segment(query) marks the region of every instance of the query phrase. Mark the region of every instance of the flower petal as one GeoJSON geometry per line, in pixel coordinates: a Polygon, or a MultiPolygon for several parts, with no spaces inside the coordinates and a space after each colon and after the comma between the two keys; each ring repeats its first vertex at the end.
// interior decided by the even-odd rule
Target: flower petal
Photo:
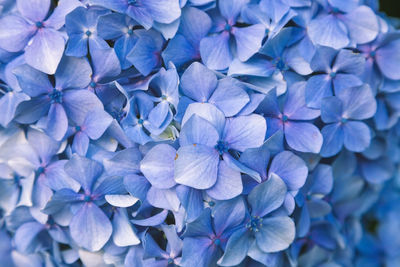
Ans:
{"type": "Polygon", "coordinates": [[[140,169],[143,174],[149,181],[154,187],[161,189],[165,189],[173,187],[176,184],[174,178],[174,166],[175,162],[176,150],[172,146],[165,144],[160,144],[155,146],[147,153],[143,159],[140,164],[140,169]]]}
{"type": "Polygon", "coordinates": [[[214,148],[210,148],[206,146],[200,144],[198,145],[192,145],[181,147],[177,152],[178,156],[175,161],[175,181],[180,184],[186,185],[198,189],[205,189],[209,188],[214,185],[217,179],[217,175],[219,160],[219,154],[214,148]]]}
{"type": "Polygon", "coordinates": [[[310,123],[296,122],[291,121],[286,123],[284,127],[286,141],[291,148],[301,152],[319,153],[323,142],[322,136],[318,128],[314,125],[310,123]]]}
{"type": "Polygon", "coordinates": [[[92,203],[86,203],[74,216],[71,221],[70,226],[70,232],[73,239],[81,246],[85,248],[90,251],[97,251],[101,249],[110,238],[113,230],[112,225],[108,218],[101,209],[92,203]]]}
{"type": "Polygon", "coordinates": [[[229,33],[225,32],[216,35],[203,38],[200,43],[200,51],[201,57],[205,65],[211,69],[218,70],[223,70],[227,68],[232,60],[232,55],[230,51],[229,44],[229,33]]]}
{"type": "Polygon", "coordinates": [[[210,188],[206,190],[207,194],[211,197],[217,200],[224,200],[231,199],[241,194],[243,189],[242,181],[240,172],[234,170],[227,166],[227,165],[224,161],[220,161],[218,168],[218,175],[216,183],[210,188]]]}
{"type": "Polygon", "coordinates": [[[39,70],[48,74],[53,74],[55,73],[63,54],[64,50],[65,41],[61,33],[51,29],[42,28],[44,29],[39,29],[35,36],[33,37],[32,42],[26,47],[25,52],[25,58],[27,63],[31,66],[39,70]]]}
{"type": "Polygon", "coordinates": [[[248,201],[252,209],[252,215],[262,217],[275,210],[283,204],[287,190],[287,188],[283,180],[278,176],[274,174],[271,174],[268,180],[258,185],[252,190],[248,196],[248,201]]]}
{"type": "Polygon", "coordinates": [[[263,251],[267,253],[277,252],[286,249],[293,242],[295,235],[295,225],[293,221],[288,217],[272,217],[263,219],[262,226],[256,234],[255,234],[258,247],[263,251]]]}

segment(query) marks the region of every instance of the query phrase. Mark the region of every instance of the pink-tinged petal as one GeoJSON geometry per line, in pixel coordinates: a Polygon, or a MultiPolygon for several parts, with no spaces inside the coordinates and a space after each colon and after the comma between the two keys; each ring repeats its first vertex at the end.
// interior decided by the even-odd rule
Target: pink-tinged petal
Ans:
{"type": "Polygon", "coordinates": [[[26,47],[25,52],[25,58],[27,63],[31,66],[39,70],[48,74],[53,74],[55,73],[64,51],[65,41],[61,33],[51,29],[47,29],[43,28],[38,31],[32,40],[32,42],[26,47]]]}

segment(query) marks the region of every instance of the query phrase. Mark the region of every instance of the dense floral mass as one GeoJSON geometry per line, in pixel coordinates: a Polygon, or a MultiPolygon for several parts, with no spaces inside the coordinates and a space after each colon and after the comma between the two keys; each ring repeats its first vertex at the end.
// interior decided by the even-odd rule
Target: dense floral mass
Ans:
{"type": "Polygon", "coordinates": [[[400,22],[379,12],[378,0],[0,0],[0,265],[10,267],[97,266],[155,267],[264,266],[347,267],[400,266],[400,31],[396,29],[400,22]]]}

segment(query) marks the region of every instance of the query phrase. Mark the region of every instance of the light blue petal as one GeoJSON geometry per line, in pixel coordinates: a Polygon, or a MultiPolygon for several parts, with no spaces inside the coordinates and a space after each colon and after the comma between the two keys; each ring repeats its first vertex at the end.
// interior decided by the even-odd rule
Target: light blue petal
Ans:
{"type": "Polygon", "coordinates": [[[149,151],[147,153],[143,159],[140,164],[140,169],[144,176],[148,179],[151,184],[157,188],[162,189],[167,189],[172,187],[176,184],[174,178],[174,161],[176,154],[176,150],[172,146],[165,144],[160,144],[155,146],[149,151]]]}
{"type": "Polygon", "coordinates": [[[196,144],[200,144],[205,145],[209,147],[214,147],[219,139],[218,131],[213,127],[213,125],[206,120],[199,116],[194,114],[185,124],[182,128],[180,135],[179,142],[181,146],[191,145],[196,144]]]}
{"type": "Polygon", "coordinates": [[[88,61],[84,58],[67,57],[63,57],[57,70],[55,74],[56,84],[56,88],[64,89],[69,88],[86,88],[91,80],[92,71],[88,61]]]}
{"type": "Polygon", "coordinates": [[[211,197],[217,200],[224,200],[231,199],[241,194],[243,189],[242,181],[240,172],[237,171],[230,168],[224,161],[220,161],[218,168],[218,175],[216,183],[210,188],[206,190],[207,194],[211,197]]]}
{"type": "Polygon", "coordinates": [[[36,28],[32,25],[28,24],[23,18],[13,15],[8,16],[1,17],[0,24],[0,47],[5,50],[11,52],[18,52],[24,49],[28,42],[35,32],[36,28]]]}
{"type": "Polygon", "coordinates": [[[283,204],[286,194],[287,188],[283,180],[278,176],[272,173],[268,180],[258,185],[252,190],[248,196],[248,201],[252,209],[252,215],[262,217],[278,208],[283,204]]]}
{"type": "Polygon", "coordinates": [[[369,127],[364,123],[362,122],[353,121],[349,121],[343,125],[344,139],[344,143],[345,147],[351,151],[358,152],[360,152],[364,150],[369,146],[371,138],[371,135],[369,127]]]}
{"type": "Polygon", "coordinates": [[[208,189],[216,183],[219,160],[219,154],[214,148],[210,148],[200,144],[196,145],[192,145],[181,147],[177,152],[177,157],[175,161],[175,181],[180,184],[186,185],[198,189],[208,189]]]}
{"type": "Polygon", "coordinates": [[[379,32],[379,25],[378,20],[374,12],[369,6],[362,5],[348,13],[344,15],[342,20],[346,25],[349,31],[350,36],[352,40],[359,44],[367,43],[375,39],[379,32]]]}
{"type": "Polygon", "coordinates": [[[300,189],[304,184],[306,180],[308,173],[308,169],[304,161],[293,153],[288,151],[283,151],[275,156],[270,166],[269,173],[274,173],[278,175],[285,183],[289,191],[294,191],[300,189]]]}
{"type": "Polygon", "coordinates": [[[74,155],[65,165],[65,172],[70,176],[81,184],[83,189],[88,193],[92,193],[92,188],[97,179],[103,171],[102,165],[95,161],[76,155],[74,155]]]}
{"type": "Polygon", "coordinates": [[[203,38],[200,44],[200,52],[202,60],[207,67],[214,70],[223,70],[229,67],[229,65],[233,59],[230,51],[229,42],[229,32],[223,32],[216,35],[203,38]]]}
{"type": "Polygon", "coordinates": [[[54,74],[62,57],[64,50],[65,41],[60,32],[50,29],[42,28],[44,29],[39,29],[35,36],[33,38],[31,43],[26,47],[25,52],[25,58],[27,63],[31,66],[39,70],[48,74],[54,74]]]}
{"type": "Polygon", "coordinates": [[[248,103],[250,99],[247,93],[243,89],[239,87],[233,79],[225,78],[218,81],[218,85],[211,97],[209,99],[209,103],[212,103],[224,113],[226,117],[231,117],[235,115],[248,103]]]}
{"type": "Polygon", "coordinates": [[[101,249],[109,239],[112,233],[112,225],[108,218],[101,209],[92,203],[87,203],[76,213],[71,221],[70,226],[70,232],[73,239],[81,246],[86,249],[90,251],[97,251],[101,249]]]}
{"type": "Polygon", "coordinates": [[[285,124],[285,138],[288,144],[291,148],[301,152],[319,153],[323,142],[323,138],[318,128],[314,125],[310,123],[300,122],[295,122],[291,121],[285,124]]]}
{"type": "Polygon", "coordinates": [[[264,141],[267,127],[265,119],[261,116],[256,114],[251,114],[253,115],[235,117],[226,121],[226,125],[224,131],[224,135],[223,139],[227,142],[229,147],[242,152],[249,148],[254,148],[258,147],[262,145],[264,141]]]}
{"type": "Polygon", "coordinates": [[[331,124],[324,126],[324,127],[321,131],[321,132],[323,136],[323,145],[321,149],[321,155],[324,157],[329,157],[337,154],[342,148],[344,140],[344,134],[342,126],[340,123],[333,123],[335,124],[331,124]]]}
{"type": "Polygon", "coordinates": [[[183,94],[198,102],[207,102],[210,97],[216,88],[218,83],[216,75],[210,70],[206,67],[200,63],[194,62],[186,69],[181,78],[181,87],[183,94]]]}
{"type": "Polygon", "coordinates": [[[47,119],[46,133],[53,138],[58,141],[60,141],[65,135],[67,131],[68,127],[68,118],[64,109],[62,105],[58,103],[53,103],[50,107],[49,113],[47,119]]]}
{"type": "Polygon", "coordinates": [[[308,33],[311,40],[316,44],[331,47],[335,49],[339,49],[344,47],[348,45],[350,41],[348,37],[348,31],[344,23],[331,14],[326,16],[322,15],[311,21],[308,26],[308,33]]]}
{"type": "Polygon", "coordinates": [[[49,10],[50,6],[50,0],[17,0],[17,6],[18,10],[22,16],[28,19],[33,22],[42,21],[43,21],[47,14],[49,10]]]}
{"type": "Polygon", "coordinates": [[[223,266],[232,266],[240,264],[246,256],[251,245],[250,233],[247,229],[243,228],[236,231],[231,235],[227,243],[223,257],[218,260],[218,265],[223,266]]]}
{"type": "Polygon", "coordinates": [[[129,246],[136,245],[140,243],[140,241],[135,232],[133,229],[133,227],[130,222],[127,214],[126,209],[118,209],[114,212],[113,221],[112,219],[113,232],[112,237],[115,244],[120,247],[124,247],[129,246]]]}
{"type": "Polygon", "coordinates": [[[246,61],[260,49],[263,38],[264,38],[265,30],[264,26],[260,24],[256,24],[248,27],[240,28],[234,27],[232,31],[236,41],[237,49],[237,55],[240,61],[246,61]]]}
{"type": "Polygon", "coordinates": [[[267,253],[276,252],[286,249],[294,241],[295,235],[295,225],[293,221],[288,217],[272,217],[263,219],[261,228],[259,230],[255,235],[258,247],[263,251],[267,253]]]}

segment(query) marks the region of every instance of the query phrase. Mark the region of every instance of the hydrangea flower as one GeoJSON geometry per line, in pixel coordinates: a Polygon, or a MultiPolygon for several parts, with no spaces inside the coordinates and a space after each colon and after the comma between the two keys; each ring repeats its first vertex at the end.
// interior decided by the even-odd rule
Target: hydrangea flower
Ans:
{"type": "Polygon", "coordinates": [[[27,65],[23,65],[15,69],[14,72],[23,91],[32,98],[29,101],[23,102],[18,108],[16,112],[16,119],[21,123],[32,123],[37,121],[46,115],[44,125],[47,133],[56,140],[60,140],[65,136],[68,126],[69,118],[73,121],[79,121],[88,111],[103,108],[102,104],[95,95],[88,91],[79,89],[85,88],[89,84],[92,71],[87,60],[82,58],[65,57],[60,65],[59,70],[55,75],[55,87],[50,81],[47,75],[34,69],[27,65]]]}
{"type": "Polygon", "coordinates": [[[105,196],[123,193],[125,191],[120,177],[109,177],[99,180],[100,176],[102,175],[103,169],[102,165],[92,160],[78,156],[74,156],[65,166],[65,172],[82,185],[83,193],[77,193],[67,188],[56,191],[55,195],[50,199],[43,211],[48,214],[54,214],[65,208],[64,204],[74,208],[74,213],[69,224],[71,237],[79,244],[90,251],[98,251],[103,247],[110,237],[112,233],[112,225],[109,219],[99,206],[103,204],[105,196]]]}
{"type": "Polygon", "coordinates": [[[56,8],[50,16],[48,15],[50,8],[50,0],[39,1],[35,0],[18,0],[17,5],[19,14],[5,16],[1,19],[0,36],[0,47],[11,52],[19,52],[25,50],[25,60],[31,66],[39,70],[48,74],[54,74],[63,55],[65,42],[62,33],[58,31],[64,24],[66,15],[82,3],[76,0],[68,1],[60,1],[60,5],[56,8]]]}
{"type": "Polygon", "coordinates": [[[234,57],[230,47],[230,38],[234,39],[237,49],[235,53],[237,58],[242,61],[245,61],[258,51],[261,46],[261,42],[264,37],[265,30],[263,26],[259,24],[252,25],[247,27],[240,27],[236,26],[237,19],[242,8],[248,1],[246,0],[241,0],[237,1],[227,0],[227,1],[218,1],[219,14],[214,18],[214,24],[211,31],[213,35],[203,38],[200,43],[200,54],[205,65],[211,69],[222,70],[226,69],[230,64],[234,57]]]}
{"type": "Polygon", "coordinates": [[[322,136],[318,128],[306,120],[311,120],[320,116],[320,110],[308,108],[305,101],[305,94],[306,82],[298,82],[289,87],[285,98],[281,97],[284,101],[284,105],[279,105],[275,90],[271,90],[265,97],[258,109],[267,119],[269,132],[269,136],[279,130],[283,131],[286,141],[291,148],[301,152],[319,153],[320,152],[323,140],[322,136]]]}
{"type": "Polygon", "coordinates": [[[371,139],[371,131],[365,123],[358,121],[370,118],[376,111],[376,102],[369,86],[365,85],[364,86],[348,88],[348,89],[340,91],[336,96],[324,98],[322,102],[321,115],[322,120],[327,124],[321,131],[324,138],[324,143],[321,150],[321,155],[327,157],[337,154],[343,145],[351,151],[360,152],[367,148],[371,139]]]}

